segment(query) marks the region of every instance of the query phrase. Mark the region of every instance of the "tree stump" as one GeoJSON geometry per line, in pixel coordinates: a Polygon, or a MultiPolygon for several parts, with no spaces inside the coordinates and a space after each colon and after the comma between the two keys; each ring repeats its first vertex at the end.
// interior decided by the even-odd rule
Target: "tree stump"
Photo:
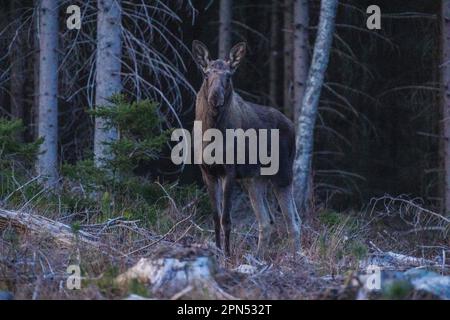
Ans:
{"type": "Polygon", "coordinates": [[[157,293],[171,299],[188,298],[213,299],[236,299],[219,287],[213,276],[216,271],[215,262],[212,257],[206,256],[199,256],[195,257],[188,257],[182,258],[166,257],[154,259],[148,258],[141,258],[138,263],[116,278],[117,284],[121,287],[128,287],[131,281],[136,280],[140,283],[147,285],[153,294],[157,293]]]}

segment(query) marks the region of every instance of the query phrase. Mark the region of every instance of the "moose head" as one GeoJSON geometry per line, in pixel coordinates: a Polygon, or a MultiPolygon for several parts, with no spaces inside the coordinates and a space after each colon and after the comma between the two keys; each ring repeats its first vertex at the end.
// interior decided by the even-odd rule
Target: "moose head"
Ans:
{"type": "Polygon", "coordinates": [[[220,59],[211,61],[209,52],[205,45],[199,41],[194,40],[192,50],[194,59],[201,70],[204,78],[204,82],[207,93],[207,99],[210,106],[217,108],[223,107],[226,98],[232,90],[232,83],[231,78],[245,56],[246,50],[246,44],[243,42],[236,44],[230,51],[229,58],[225,60],[220,59]]]}

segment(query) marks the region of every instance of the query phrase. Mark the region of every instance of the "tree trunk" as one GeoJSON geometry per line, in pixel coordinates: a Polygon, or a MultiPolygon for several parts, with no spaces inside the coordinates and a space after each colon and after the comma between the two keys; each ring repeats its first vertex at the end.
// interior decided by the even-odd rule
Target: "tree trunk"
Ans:
{"type": "MultiPolygon", "coordinates": [[[[33,94],[33,104],[30,117],[30,124],[33,141],[39,136],[39,131],[38,133],[39,127],[39,64],[40,58],[38,29],[39,31],[39,21],[35,21],[33,31],[34,31],[33,38],[33,45],[35,51],[33,55],[33,87],[34,85],[33,94]]],[[[34,2],[36,6],[39,0],[35,0],[34,2]]]]}
{"type": "Polygon", "coordinates": [[[444,140],[443,143],[444,181],[445,186],[444,193],[444,213],[450,213],[450,1],[442,1],[441,23],[442,51],[442,63],[441,61],[442,68],[441,72],[442,84],[442,111],[443,119],[442,123],[444,140]]]}
{"type": "MultiPolygon", "coordinates": [[[[115,94],[119,94],[122,88],[121,77],[121,58],[122,52],[121,29],[121,9],[120,0],[98,0],[97,31],[96,75],[96,83],[95,102],[96,106],[106,106],[111,105],[110,98],[115,94]]],[[[107,144],[117,140],[117,130],[114,128],[107,128],[104,118],[96,117],[95,122],[94,155],[97,167],[104,165],[106,159],[111,159],[112,156],[107,144]]]]}
{"type": "Polygon", "coordinates": [[[271,18],[270,41],[270,49],[269,72],[269,93],[271,104],[274,106],[279,106],[278,96],[279,76],[279,64],[278,66],[279,50],[279,11],[278,0],[272,0],[271,11],[271,18]]]}
{"type": "Polygon", "coordinates": [[[44,180],[48,187],[56,184],[58,179],[58,103],[57,99],[58,95],[58,0],[42,0],[39,12],[39,47],[40,51],[39,68],[39,101],[38,105],[39,109],[38,136],[45,139],[40,148],[40,153],[38,157],[37,170],[44,180]]]}
{"type": "Polygon", "coordinates": [[[225,59],[228,57],[231,46],[231,33],[232,11],[232,0],[220,0],[220,11],[219,34],[219,59],[225,59]]]}
{"type": "Polygon", "coordinates": [[[284,16],[283,36],[284,56],[284,61],[283,96],[283,101],[284,111],[285,115],[291,118],[293,113],[292,98],[292,91],[293,69],[293,4],[292,0],[284,0],[283,16],[284,16]]]}
{"type": "Polygon", "coordinates": [[[25,63],[24,54],[25,52],[24,47],[25,43],[24,36],[24,32],[21,28],[23,9],[21,1],[12,1],[10,5],[10,16],[13,20],[11,26],[12,30],[11,39],[10,61],[11,69],[10,80],[11,88],[10,93],[11,91],[11,112],[14,118],[23,120],[24,116],[24,98],[25,94],[24,90],[25,76],[25,63]]]}
{"type": "Polygon", "coordinates": [[[309,39],[308,34],[309,21],[308,0],[294,0],[294,17],[293,56],[293,97],[294,119],[296,123],[300,114],[301,106],[305,90],[306,83],[308,75],[309,63],[309,39]]]}
{"type": "Polygon", "coordinates": [[[313,150],[314,130],[315,123],[318,111],[318,107],[321,90],[329,60],[334,29],[338,0],[322,0],[321,5],[319,23],[312,60],[308,76],[307,83],[297,125],[297,133],[296,142],[297,152],[294,164],[294,178],[296,201],[299,208],[303,211],[305,208],[305,201],[308,191],[308,178],[310,175],[312,154],[313,150]]]}

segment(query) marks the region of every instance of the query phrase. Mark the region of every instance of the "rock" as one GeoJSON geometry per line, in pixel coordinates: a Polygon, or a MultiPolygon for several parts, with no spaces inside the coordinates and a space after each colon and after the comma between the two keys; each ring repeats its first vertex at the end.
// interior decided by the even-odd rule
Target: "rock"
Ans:
{"type": "Polygon", "coordinates": [[[406,276],[417,291],[424,291],[445,300],[450,300],[450,276],[443,276],[435,272],[429,271],[422,269],[412,269],[405,272],[404,275],[406,276]]]}
{"type": "Polygon", "coordinates": [[[379,289],[368,286],[367,282],[373,279],[373,275],[363,274],[359,275],[358,277],[360,288],[356,299],[363,300],[378,296],[395,299],[412,292],[422,293],[435,298],[446,300],[450,300],[450,276],[443,276],[435,272],[424,269],[413,268],[403,272],[396,270],[380,270],[379,289]]]}
{"type": "Polygon", "coordinates": [[[14,297],[12,293],[7,291],[0,291],[0,300],[14,300],[14,297]]]}

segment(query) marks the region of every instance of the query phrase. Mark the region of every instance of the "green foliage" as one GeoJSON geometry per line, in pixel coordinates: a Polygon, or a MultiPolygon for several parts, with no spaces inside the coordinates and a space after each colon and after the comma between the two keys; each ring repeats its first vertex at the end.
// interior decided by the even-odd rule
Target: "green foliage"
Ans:
{"type": "Polygon", "coordinates": [[[25,143],[20,141],[18,137],[25,129],[21,120],[9,120],[5,118],[0,118],[0,167],[3,169],[13,166],[13,162],[20,162],[24,165],[31,165],[37,156],[39,146],[42,142],[42,138],[32,143],[25,143]]]}
{"type": "Polygon", "coordinates": [[[149,296],[149,291],[146,286],[146,285],[140,282],[136,279],[132,279],[129,284],[128,286],[128,290],[129,294],[135,294],[139,296],[148,298],[149,296]]]}
{"type": "Polygon", "coordinates": [[[105,170],[100,168],[95,167],[93,160],[89,159],[90,160],[82,160],[78,161],[75,165],[65,164],[64,163],[61,169],[63,177],[64,176],[68,179],[74,181],[78,183],[83,183],[83,185],[86,189],[87,192],[92,192],[97,190],[100,186],[108,184],[111,181],[106,174],[105,170]]]}
{"type": "Polygon", "coordinates": [[[79,222],[77,221],[73,222],[71,225],[71,229],[74,234],[78,234],[81,228],[81,226],[79,222]]]}
{"type": "Polygon", "coordinates": [[[131,220],[138,220],[145,226],[149,227],[157,225],[159,233],[170,228],[171,222],[164,213],[171,204],[169,200],[171,197],[181,208],[193,199],[202,199],[197,205],[206,208],[206,197],[202,197],[203,193],[194,184],[184,187],[156,183],[150,175],[142,176],[136,174],[135,169],[141,165],[149,165],[151,161],[160,158],[163,146],[169,142],[170,131],[162,129],[164,118],[158,114],[157,104],[147,100],[128,103],[122,96],[115,96],[111,99],[115,105],[107,107],[98,107],[91,114],[95,116],[105,118],[107,126],[118,128],[120,134],[118,140],[110,144],[110,148],[113,158],[105,159],[105,167],[97,168],[92,160],[85,160],[72,164],[63,164],[62,171],[66,181],[61,192],[65,195],[60,197],[69,210],[85,208],[100,213],[96,217],[98,222],[103,222],[114,217],[121,216],[131,220]],[[73,192],[79,188],[84,192],[73,192]]]}
{"type": "Polygon", "coordinates": [[[345,219],[343,216],[336,212],[331,210],[326,209],[318,213],[318,216],[321,223],[327,225],[325,226],[331,227],[336,226],[344,221],[345,219]]]}
{"type": "Polygon", "coordinates": [[[363,242],[357,241],[353,241],[348,245],[349,251],[353,257],[354,257],[358,260],[362,260],[363,259],[367,256],[368,252],[368,248],[367,247],[363,242]]]}
{"type": "Polygon", "coordinates": [[[98,287],[103,294],[110,295],[119,294],[121,290],[120,289],[115,280],[118,275],[119,275],[119,271],[117,267],[115,266],[108,266],[108,267],[103,274],[101,278],[98,279],[93,281],[98,287]]]}
{"type": "Polygon", "coordinates": [[[394,281],[384,289],[382,294],[384,299],[395,300],[406,299],[412,293],[414,289],[413,287],[408,281],[404,280],[398,280],[394,281]]]}
{"type": "Polygon", "coordinates": [[[104,160],[107,168],[114,172],[129,173],[143,162],[157,159],[164,145],[168,142],[170,134],[170,130],[162,130],[163,117],[158,114],[158,105],[148,100],[144,100],[128,103],[123,96],[117,95],[112,97],[113,106],[99,106],[91,112],[93,116],[105,118],[106,126],[110,128],[113,127],[117,128],[120,138],[116,141],[109,144],[112,155],[112,157],[104,160]]]}
{"type": "Polygon", "coordinates": [[[170,131],[163,129],[164,118],[159,114],[157,104],[147,100],[128,103],[122,96],[114,96],[114,106],[96,108],[91,115],[105,117],[107,125],[119,128],[119,139],[110,145],[113,157],[105,160],[105,167],[97,168],[92,159],[81,160],[72,164],[66,163],[61,166],[62,182],[59,188],[53,192],[48,192],[36,181],[29,182],[33,175],[32,166],[38,152],[41,140],[31,143],[24,143],[19,138],[24,128],[20,121],[0,120],[0,199],[7,198],[8,205],[22,205],[26,202],[39,210],[53,214],[60,213],[74,213],[75,218],[71,223],[72,230],[76,235],[81,229],[80,218],[85,223],[102,223],[112,218],[120,216],[130,220],[139,220],[142,226],[153,228],[158,232],[168,231],[172,227],[174,222],[167,214],[167,210],[175,203],[179,209],[191,204],[207,210],[209,206],[207,199],[195,184],[184,186],[156,182],[148,171],[145,176],[138,175],[135,169],[139,167],[151,167],[155,160],[160,159],[163,146],[169,143],[170,131]]]}
{"type": "Polygon", "coordinates": [[[20,196],[16,191],[19,187],[22,194],[26,195],[36,191],[37,183],[27,183],[31,177],[30,173],[33,163],[37,156],[42,139],[32,142],[22,142],[19,138],[25,129],[21,120],[9,120],[5,118],[0,118],[0,199],[8,198],[9,201],[14,202],[21,200],[20,196]]]}

